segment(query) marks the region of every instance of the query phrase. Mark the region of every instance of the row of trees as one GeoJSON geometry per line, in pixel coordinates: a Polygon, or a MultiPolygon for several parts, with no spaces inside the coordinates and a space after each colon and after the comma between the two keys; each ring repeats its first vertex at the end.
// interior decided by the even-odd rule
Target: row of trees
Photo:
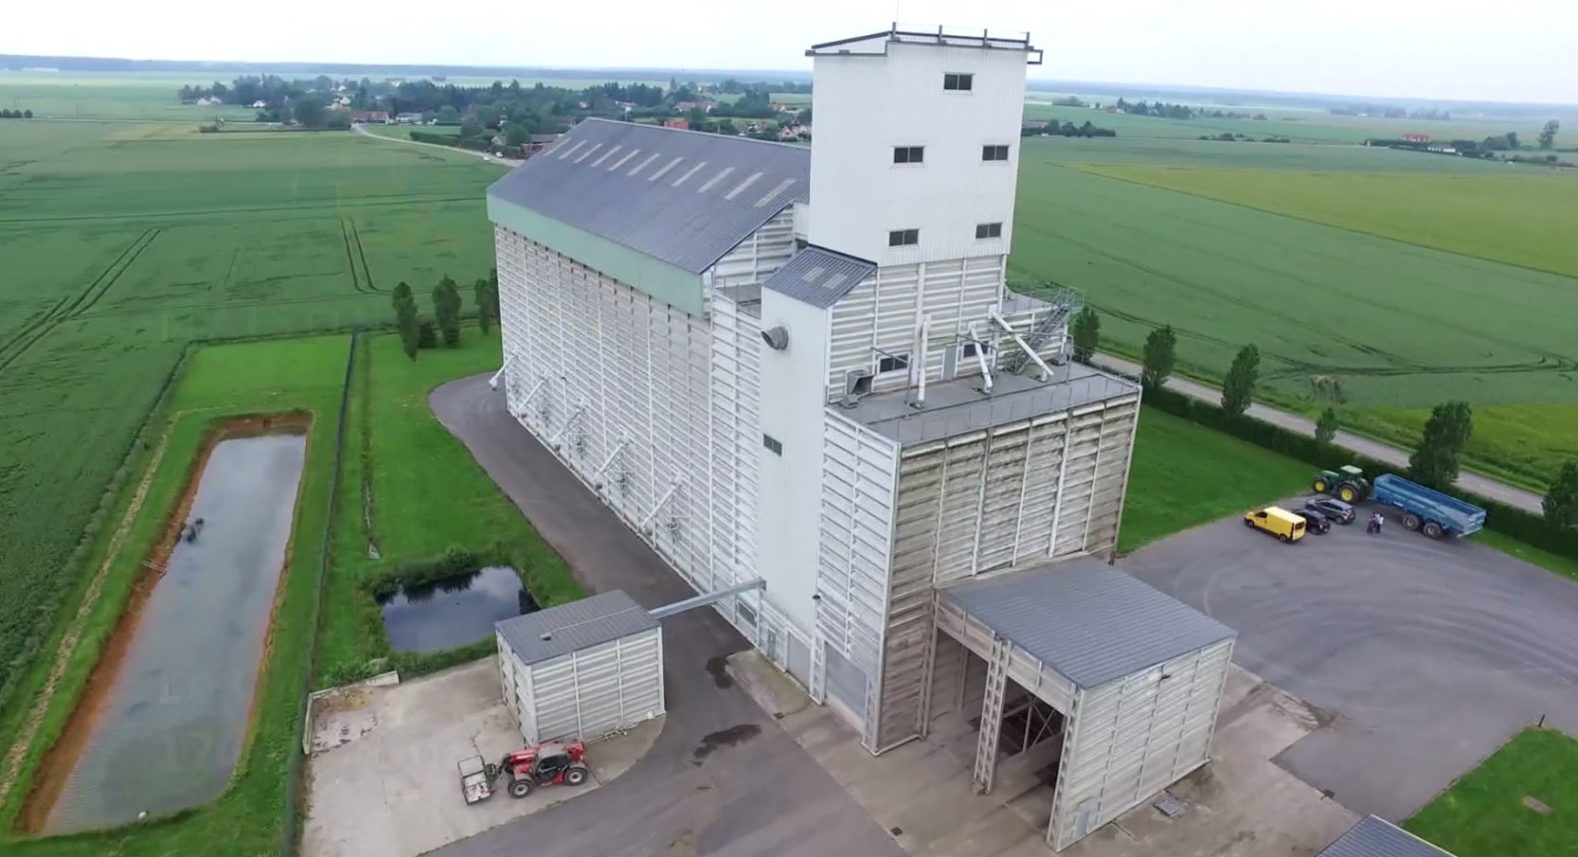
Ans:
{"type": "Polygon", "coordinates": [[[1053,118],[1040,127],[1033,124],[1024,126],[1024,136],[1030,136],[1038,133],[1042,135],[1072,137],[1116,137],[1118,133],[1114,130],[1095,126],[1089,121],[1085,121],[1081,126],[1071,121],[1062,123],[1053,118]]]}
{"type": "MultiPolygon", "coordinates": [[[[1421,440],[1409,459],[1408,476],[1421,484],[1448,490],[1460,475],[1460,460],[1473,429],[1471,405],[1463,401],[1450,401],[1436,406],[1424,427],[1421,440]]],[[[1260,354],[1254,344],[1241,347],[1223,379],[1220,404],[1222,412],[1234,417],[1243,417],[1252,403],[1259,376],[1260,354]]],[[[1544,517],[1549,525],[1563,529],[1578,529],[1578,460],[1564,464],[1543,500],[1544,517]]],[[[1142,351],[1142,384],[1148,388],[1158,388],[1165,384],[1176,368],[1177,334],[1169,324],[1150,331],[1142,351]]],[[[1069,327],[1074,359],[1089,363],[1099,346],[1100,319],[1095,309],[1087,305],[1073,317],[1069,327]]],[[[1341,423],[1335,407],[1327,406],[1316,421],[1315,437],[1321,444],[1331,444],[1341,423]]]]}
{"type": "MultiPolygon", "coordinates": [[[[454,348],[461,344],[463,304],[458,285],[446,274],[431,291],[433,318],[428,320],[420,315],[413,290],[406,282],[400,282],[392,292],[392,304],[395,314],[396,329],[401,339],[404,351],[410,359],[415,360],[420,349],[436,347],[441,340],[445,347],[454,348]]],[[[497,272],[495,268],[488,279],[477,279],[473,285],[473,297],[479,327],[483,335],[489,334],[498,317],[497,272]]]]}
{"type": "Polygon", "coordinates": [[[29,109],[21,109],[17,110],[7,109],[0,109],[0,119],[29,119],[33,118],[33,112],[29,109]]]}

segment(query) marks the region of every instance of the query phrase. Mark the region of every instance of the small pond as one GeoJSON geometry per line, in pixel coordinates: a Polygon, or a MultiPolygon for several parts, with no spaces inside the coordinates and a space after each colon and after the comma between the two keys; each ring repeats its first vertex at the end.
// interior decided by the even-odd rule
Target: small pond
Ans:
{"type": "Polygon", "coordinates": [[[538,606],[513,568],[492,565],[471,573],[426,584],[408,586],[378,600],[391,645],[397,651],[430,652],[468,644],[490,636],[496,621],[535,611],[538,606]]]}
{"type": "Polygon", "coordinates": [[[187,522],[177,521],[183,532],[160,573],[144,579],[62,738],[46,760],[29,809],[33,828],[55,833],[110,826],[206,803],[224,791],[244,746],[269,623],[289,545],[306,447],[303,433],[222,439],[213,447],[195,487],[187,522]],[[199,518],[204,522],[189,541],[185,535],[199,518]]]}

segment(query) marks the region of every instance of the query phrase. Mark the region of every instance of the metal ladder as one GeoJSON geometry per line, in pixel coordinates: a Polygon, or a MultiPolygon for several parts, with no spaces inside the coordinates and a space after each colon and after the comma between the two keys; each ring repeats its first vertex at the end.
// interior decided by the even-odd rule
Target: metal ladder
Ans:
{"type": "Polygon", "coordinates": [[[989,794],[992,788],[997,758],[1005,691],[1012,643],[998,636],[994,641],[987,674],[977,748],[972,779],[977,794],[989,794]]]}

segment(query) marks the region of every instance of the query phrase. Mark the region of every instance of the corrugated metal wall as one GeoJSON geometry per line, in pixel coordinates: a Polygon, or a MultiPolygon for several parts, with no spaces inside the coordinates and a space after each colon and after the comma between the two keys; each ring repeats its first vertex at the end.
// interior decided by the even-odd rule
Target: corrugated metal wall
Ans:
{"type": "Polygon", "coordinates": [[[500,638],[499,657],[514,668],[522,738],[528,742],[577,738],[593,739],[664,714],[661,628],[653,629],[528,666],[523,664],[500,638]]]}
{"type": "Polygon", "coordinates": [[[1211,738],[1234,643],[1225,641],[1131,676],[1078,694],[1066,736],[1048,832],[1048,842],[1059,851],[1180,779],[1209,759],[1211,738]]]}
{"type": "MultiPolygon", "coordinates": [[[[724,296],[713,298],[713,322],[711,392],[711,455],[710,459],[712,538],[711,589],[725,588],[757,575],[756,546],[758,468],[762,445],[758,411],[760,391],[759,367],[760,323],[724,296]]],[[[755,643],[757,639],[760,610],[735,611],[739,598],[727,598],[716,607],[755,643]]],[[[754,605],[758,598],[750,596],[749,603],[754,605]]]]}
{"type": "MultiPolygon", "coordinates": [[[[972,323],[977,336],[994,342],[1000,331],[989,324],[988,311],[1003,300],[1003,256],[987,256],[877,269],[875,276],[846,295],[832,309],[829,370],[829,399],[843,396],[846,374],[851,370],[876,370],[879,351],[894,354],[914,352],[916,328],[922,317],[929,317],[927,376],[932,382],[942,377],[944,351],[969,334],[972,323]]],[[[881,375],[873,381],[873,393],[905,388],[908,382],[907,371],[881,375]]],[[[958,375],[979,375],[978,363],[960,360],[958,375]]]]}
{"type": "Polygon", "coordinates": [[[1061,467],[1061,494],[1056,513],[1056,532],[1051,555],[1058,558],[1108,551],[1116,545],[1134,435],[1138,422],[1139,399],[1135,395],[1077,410],[1069,419],[1068,437],[1061,467]]]}
{"type": "MultiPolygon", "coordinates": [[[[601,484],[600,495],[630,526],[652,517],[647,531],[640,533],[700,592],[717,586],[713,566],[717,539],[711,531],[717,503],[729,517],[741,513],[741,499],[754,497],[754,486],[733,486],[729,498],[712,498],[714,460],[739,456],[746,445],[759,444],[754,408],[754,367],[736,368],[734,361],[754,359],[754,333],[746,344],[735,321],[733,348],[715,350],[710,319],[690,316],[514,232],[497,228],[502,338],[507,361],[506,389],[511,412],[583,479],[601,484]],[[739,410],[734,438],[712,431],[711,419],[720,408],[739,410]],[[733,376],[725,387],[715,390],[712,377],[721,371],[733,376]],[[753,379],[741,388],[740,372],[753,379]]],[[[707,279],[735,286],[762,281],[793,254],[792,215],[785,211],[724,257],[707,279]]],[[[731,523],[730,536],[737,546],[750,536],[731,523]]],[[[721,572],[734,581],[740,559],[721,572]]],[[[746,512],[755,518],[753,498],[746,512]]]]}
{"type": "MultiPolygon", "coordinates": [[[[837,414],[827,412],[825,424],[822,511],[817,588],[817,634],[826,646],[833,648],[867,676],[869,692],[864,719],[866,747],[879,749],[878,677],[882,668],[882,640],[888,612],[890,551],[893,537],[893,505],[897,448],[892,442],[837,414]]],[[[817,651],[816,673],[824,671],[823,653],[817,651]]]]}

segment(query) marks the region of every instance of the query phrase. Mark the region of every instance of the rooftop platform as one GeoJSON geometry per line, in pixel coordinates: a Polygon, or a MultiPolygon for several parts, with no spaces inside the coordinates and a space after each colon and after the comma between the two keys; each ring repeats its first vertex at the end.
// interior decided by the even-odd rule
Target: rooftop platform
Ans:
{"type": "Polygon", "coordinates": [[[925,404],[918,407],[910,403],[914,390],[867,396],[850,409],[833,403],[829,408],[903,445],[919,444],[1071,410],[1113,399],[1139,395],[1139,384],[1077,363],[1053,367],[1053,376],[1045,383],[1032,376],[1002,373],[995,376],[992,393],[981,392],[981,376],[967,376],[950,381],[927,384],[925,404]]]}

